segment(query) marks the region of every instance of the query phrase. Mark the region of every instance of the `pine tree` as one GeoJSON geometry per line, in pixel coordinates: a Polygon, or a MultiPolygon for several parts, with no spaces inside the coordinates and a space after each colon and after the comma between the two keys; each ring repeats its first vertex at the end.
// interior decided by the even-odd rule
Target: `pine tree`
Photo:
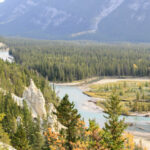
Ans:
{"type": "Polygon", "coordinates": [[[32,135],[32,140],[31,145],[32,143],[32,149],[35,150],[41,150],[43,145],[44,145],[44,139],[40,131],[40,118],[37,118],[36,122],[34,124],[33,129],[34,133],[32,133],[33,137],[32,135]]]}
{"type": "Polygon", "coordinates": [[[122,120],[118,117],[120,117],[122,110],[120,103],[120,98],[119,100],[118,96],[113,96],[107,101],[105,111],[105,113],[108,115],[104,117],[108,120],[105,124],[105,127],[103,129],[104,131],[103,138],[105,145],[108,150],[122,150],[124,148],[124,144],[125,140],[122,136],[123,133],[127,126],[126,125],[124,121],[126,120],[122,119],[122,120]]]}
{"type": "Polygon", "coordinates": [[[101,142],[102,138],[102,130],[100,130],[100,128],[98,124],[97,124],[95,120],[89,120],[89,126],[88,131],[90,132],[89,137],[89,148],[95,150],[102,150],[103,148],[102,144],[103,145],[101,142]]]}
{"type": "Polygon", "coordinates": [[[19,125],[17,129],[17,132],[15,133],[13,138],[12,139],[12,145],[18,150],[29,150],[30,149],[28,144],[28,140],[27,139],[25,130],[22,125],[19,125]]]}
{"type": "Polygon", "coordinates": [[[74,106],[75,106],[73,102],[71,104],[68,99],[68,95],[66,95],[62,100],[60,103],[60,104],[57,108],[57,113],[56,113],[58,117],[58,119],[66,128],[67,126],[66,133],[66,138],[67,144],[66,142],[67,148],[67,149],[72,150],[72,147],[70,143],[74,143],[76,140],[76,131],[77,123],[80,118],[80,114],[79,116],[77,109],[74,108],[74,106]]]}

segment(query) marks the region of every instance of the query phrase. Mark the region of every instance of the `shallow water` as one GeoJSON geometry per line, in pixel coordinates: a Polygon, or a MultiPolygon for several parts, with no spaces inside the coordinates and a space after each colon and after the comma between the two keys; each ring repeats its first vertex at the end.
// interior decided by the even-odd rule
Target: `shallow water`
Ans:
{"type": "MultiPolygon", "coordinates": [[[[73,101],[75,104],[75,106],[78,110],[81,115],[84,119],[87,124],[89,119],[95,119],[98,124],[99,122],[100,127],[103,127],[106,120],[104,116],[105,114],[101,111],[92,103],[88,102],[91,98],[84,94],[83,94],[81,89],[75,86],[65,86],[55,85],[55,90],[57,94],[60,98],[62,98],[66,95],[64,94],[68,94],[70,101],[73,101]]],[[[129,123],[132,123],[133,125],[132,127],[128,127],[128,130],[135,131],[150,132],[150,117],[143,117],[131,116],[127,116],[129,117],[125,117],[125,121],[129,123]]],[[[123,118],[123,117],[124,116],[120,117],[123,118]]]]}

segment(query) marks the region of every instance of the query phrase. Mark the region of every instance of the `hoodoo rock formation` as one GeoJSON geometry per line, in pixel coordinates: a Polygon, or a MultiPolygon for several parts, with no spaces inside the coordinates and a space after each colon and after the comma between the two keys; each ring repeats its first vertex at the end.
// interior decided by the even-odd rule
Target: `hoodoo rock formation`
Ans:
{"type": "Polygon", "coordinates": [[[41,117],[41,118],[46,116],[45,101],[44,97],[42,93],[35,85],[32,79],[31,78],[30,85],[28,88],[26,88],[23,94],[23,98],[26,102],[31,110],[34,117],[38,117],[37,116],[41,117]]]}

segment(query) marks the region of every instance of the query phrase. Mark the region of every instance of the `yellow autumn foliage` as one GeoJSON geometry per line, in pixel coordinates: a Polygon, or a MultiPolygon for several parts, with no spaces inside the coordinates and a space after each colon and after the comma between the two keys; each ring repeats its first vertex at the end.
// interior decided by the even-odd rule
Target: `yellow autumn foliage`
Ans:
{"type": "MultiPolygon", "coordinates": [[[[103,130],[99,128],[95,128],[91,130],[90,130],[85,126],[85,122],[79,119],[77,128],[78,128],[77,132],[78,140],[75,142],[70,142],[70,143],[72,146],[72,150],[110,150],[105,148],[104,149],[104,145],[102,145],[100,141],[101,141],[102,137],[101,137],[103,130]],[[91,143],[92,142],[94,143],[91,143]]],[[[64,138],[61,134],[53,132],[50,128],[49,128],[47,132],[44,134],[47,138],[50,150],[67,150],[65,146],[66,141],[65,140],[65,136],[64,138]]],[[[135,144],[133,135],[127,132],[125,132],[122,137],[123,138],[125,139],[124,147],[125,148],[121,150],[125,150],[143,150],[147,150],[147,148],[142,146],[142,142],[138,145],[135,144]]],[[[105,144],[104,142],[103,144],[105,144]]]]}

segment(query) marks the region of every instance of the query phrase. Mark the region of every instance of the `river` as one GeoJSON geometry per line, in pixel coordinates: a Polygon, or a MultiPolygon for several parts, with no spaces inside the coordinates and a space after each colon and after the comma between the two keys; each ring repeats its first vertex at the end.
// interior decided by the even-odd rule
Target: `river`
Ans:
{"type": "MultiPolygon", "coordinates": [[[[91,99],[91,98],[84,94],[83,94],[81,89],[77,86],[69,86],[55,85],[55,90],[57,94],[60,98],[62,98],[66,95],[64,94],[68,94],[70,101],[73,101],[75,104],[75,106],[78,110],[81,115],[84,119],[87,125],[88,125],[88,120],[91,119],[95,119],[96,121],[100,126],[101,127],[103,127],[106,120],[104,116],[105,115],[100,109],[99,111],[98,107],[94,104],[87,101],[91,99]]],[[[124,117],[126,122],[128,123],[132,123],[133,126],[129,127],[128,128],[127,130],[132,132],[134,131],[150,133],[150,117],[146,117],[130,116],[126,116],[128,117],[121,116],[122,119],[124,117]]]]}

